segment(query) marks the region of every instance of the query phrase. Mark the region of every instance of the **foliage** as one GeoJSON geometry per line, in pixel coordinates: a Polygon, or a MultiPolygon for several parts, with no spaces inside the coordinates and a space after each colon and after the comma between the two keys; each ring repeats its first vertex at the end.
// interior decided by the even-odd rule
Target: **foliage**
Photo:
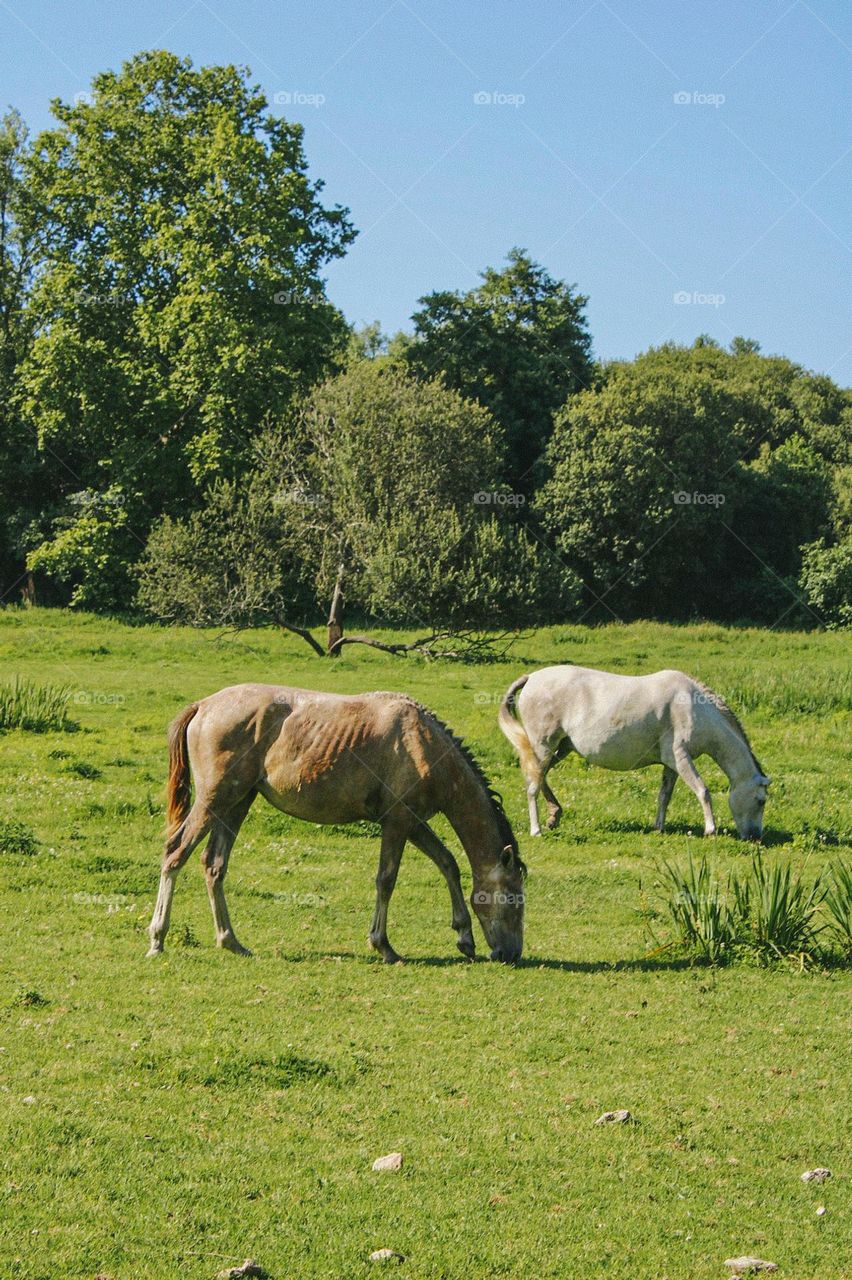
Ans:
{"type": "Polygon", "coordinates": [[[551,568],[514,516],[519,504],[500,482],[503,434],[485,409],[434,382],[419,382],[392,363],[369,361],[357,364],[316,390],[306,403],[298,423],[291,420],[259,441],[257,478],[277,502],[315,596],[328,599],[341,574],[347,605],[392,623],[436,627],[521,625],[576,598],[571,577],[551,568]]]}
{"type": "Polygon", "coordinates": [[[810,607],[825,624],[832,627],[847,627],[852,625],[852,535],[848,534],[843,540],[835,545],[827,546],[822,538],[802,548],[802,565],[799,583],[810,607]]]}
{"type": "Polygon", "coordinates": [[[852,863],[840,860],[831,866],[827,879],[823,905],[829,916],[829,930],[846,955],[852,955],[852,863]]]}
{"type": "Polygon", "coordinates": [[[714,880],[705,857],[696,862],[690,854],[686,869],[682,870],[665,860],[661,864],[661,874],[668,891],[666,905],[681,946],[690,953],[713,964],[723,963],[729,959],[738,941],[738,922],[727,900],[727,896],[714,880]]]}
{"type": "Polygon", "coordinates": [[[605,370],[599,385],[570,399],[558,418],[549,450],[550,476],[537,502],[555,545],[587,585],[587,602],[620,613],[686,617],[698,613],[723,618],[761,617],[773,621],[799,608],[795,582],[800,566],[799,544],[830,529],[836,508],[832,479],[845,454],[849,410],[843,395],[829,380],[808,375],[789,362],[764,357],[755,351],[731,353],[701,342],[688,349],[670,344],[605,370]]]}
{"type": "Polygon", "coordinates": [[[38,850],[38,841],[30,828],[21,821],[14,819],[0,820],[0,854],[25,855],[34,855],[38,850]]]}
{"type": "Polygon", "coordinates": [[[163,621],[200,626],[254,627],[270,621],[302,621],[312,604],[299,585],[300,571],[285,512],[263,485],[253,482],[243,488],[223,481],[209,489],[204,507],[182,521],[166,516],[154,526],[138,569],[138,601],[147,613],[163,621]]]}
{"type": "Polygon", "coordinates": [[[18,539],[27,511],[36,500],[36,467],[21,416],[18,391],[18,370],[31,341],[33,322],[26,305],[34,263],[34,210],[24,182],[24,167],[28,146],[27,129],[18,112],[11,111],[0,117],[0,582],[14,575],[18,539]]]}
{"type": "Polygon", "coordinates": [[[11,683],[0,684],[0,730],[17,729],[40,733],[55,730],[73,730],[77,726],[68,719],[67,712],[70,690],[66,687],[49,683],[39,684],[17,676],[11,683]]]}
{"type": "Polygon", "coordinates": [[[734,880],[738,914],[750,932],[750,942],[757,951],[781,957],[814,952],[818,927],[815,923],[815,917],[823,896],[820,876],[816,877],[808,886],[800,876],[794,874],[790,864],[775,862],[768,868],[759,852],[752,860],[752,881],[734,880]]]}
{"type": "Polygon", "coordinates": [[[534,467],[551,434],[553,414],[571,394],[588,385],[592,377],[591,342],[585,316],[586,297],[551,276],[520,249],[511,250],[504,270],[486,269],[481,284],[466,293],[439,290],[420,299],[421,309],[413,315],[414,338],[403,347],[403,357],[409,368],[423,379],[443,378],[446,385],[486,406],[506,433],[507,454],[503,477],[510,487],[528,494],[533,490],[534,467]]]}
{"type": "MultiPolygon", "coordinates": [[[[87,100],[52,104],[57,124],[36,138],[26,164],[26,188],[36,209],[41,259],[27,310],[36,336],[19,371],[21,400],[60,497],[82,488],[104,493],[115,485],[130,498],[125,518],[143,544],[152,513],[169,512],[197,499],[196,487],[241,472],[260,421],[328,371],[343,349],[347,328],[325,297],[319,273],[324,263],[342,253],[353,234],[345,211],[320,205],[321,184],[308,179],[300,126],[268,113],[262,93],[234,66],[193,68],[190,61],[163,51],[134,56],[120,71],[97,75],[87,100]]],[[[90,528],[77,535],[57,532],[59,564],[72,566],[83,584],[78,601],[93,602],[100,570],[87,554],[90,528]]],[[[120,537],[109,552],[123,574],[124,554],[120,537]]],[[[37,563],[47,571],[52,562],[43,548],[37,563]]]]}

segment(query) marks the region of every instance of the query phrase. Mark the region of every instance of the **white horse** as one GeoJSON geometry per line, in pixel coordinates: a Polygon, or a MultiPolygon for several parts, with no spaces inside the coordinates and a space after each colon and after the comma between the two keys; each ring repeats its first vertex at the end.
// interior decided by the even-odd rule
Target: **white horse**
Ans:
{"type": "Polygon", "coordinates": [[[753,753],[740,722],[723,700],[700,682],[674,669],[643,676],[628,676],[569,665],[546,667],[513,682],[504,697],[497,717],[501,729],[518,753],[527,788],[531,835],[541,835],[536,800],[541,789],[548,805],[548,829],[557,827],[562,810],[545,777],[553,762],[572,751],[594,764],[621,772],[656,764],[664,765],[654,828],[663,831],[667,807],[678,777],[697,795],[704,814],[705,835],[715,835],[716,828],[708,790],[693,761],[702,755],[710,755],[727,775],[730,783],[729,802],[740,838],[760,840],[769,780],[753,753]]]}

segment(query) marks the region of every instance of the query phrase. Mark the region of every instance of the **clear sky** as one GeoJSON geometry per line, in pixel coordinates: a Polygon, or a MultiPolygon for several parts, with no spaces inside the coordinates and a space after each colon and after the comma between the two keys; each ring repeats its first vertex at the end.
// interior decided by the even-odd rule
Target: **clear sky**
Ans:
{"type": "Polygon", "coordinates": [[[329,294],[353,322],[378,319],[387,332],[406,326],[421,294],[437,289],[470,287],[515,244],[590,297],[588,313],[598,357],[626,357],[667,339],[689,342],[702,331],[725,343],[738,333],[852,385],[852,343],[850,269],[852,0],[380,0],[0,0],[0,102],[18,107],[34,131],[49,124],[49,99],[86,92],[91,76],[144,48],[168,48],[197,62],[246,63],[277,109],[304,122],[311,170],[326,181],[326,200],[347,205],[361,233],[345,258],[328,269],[329,294]]]}

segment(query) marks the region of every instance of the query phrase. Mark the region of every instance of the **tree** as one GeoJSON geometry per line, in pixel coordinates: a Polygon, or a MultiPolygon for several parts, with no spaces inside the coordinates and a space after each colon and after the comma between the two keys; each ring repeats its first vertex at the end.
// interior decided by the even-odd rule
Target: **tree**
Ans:
{"type": "Polygon", "coordinates": [[[815,378],[788,361],[764,357],[752,350],[730,353],[703,341],[688,349],[668,345],[605,370],[600,385],[571,399],[558,417],[549,452],[550,475],[537,504],[557,548],[587,584],[587,603],[592,610],[674,617],[702,614],[723,618],[775,619],[795,604],[802,543],[819,537],[832,526],[832,477],[847,447],[845,424],[848,412],[843,393],[828,379],[815,378]]]}
{"type": "Polygon", "coordinates": [[[466,293],[446,291],[432,293],[420,299],[421,309],[413,315],[414,338],[405,345],[402,355],[411,371],[423,379],[441,378],[447,386],[486,406],[506,433],[507,455],[503,478],[513,490],[529,495],[534,487],[535,464],[543,452],[552,429],[554,412],[563,405],[567,397],[588,385],[592,378],[591,342],[585,315],[586,297],[551,276],[519,249],[511,250],[504,270],[486,269],[480,285],[466,293]]]}
{"type": "MultiPolygon", "coordinates": [[[[52,106],[59,125],[37,137],[27,167],[27,189],[38,211],[41,260],[30,306],[36,338],[20,372],[25,411],[67,494],[115,488],[123,497],[123,522],[113,522],[113,556],[124,566],[136,558],[154,513],[187,510],[210,483],[241,472],[260,424],[332,368],[345,346],[347,326],[325,297],[320,271],[354,236],[345,210],[320,204],[321,183],[308,180],[301,126],[268,114],[264,97],[235,66],[201,67],[165,51],[134,56],[121,70],[96,76],[89,100],[52,106]]],[[[87,564],[78,565],[78,599],[91,599],[87,564]]],[[[49,556],[43,548],[36,560],[46,566],[49,556]]]]}
{"type": "Polygon", "coordinates": [[[503,434],[485,409],[434,382],[420,383],[391,362],[366,359],[324,384],[258,441],[250,494],[231,520],[221,499],[210,518],[199,515],[183,522],[163,521],[152,533],[143,567],[142,603],[156,616],[177,620],[249,624],[262,618],[300,628],[318,617],[322,602],[334,601],[328,646],[333,650],[343,633],[342,600],[351,614],[424,631],[455,634],[473,628],[522,626],[575,605],[574,579],[549,564],[515,518],[518,503],[500,484],[503,434]],[[266,513],[264,523],[250,513],[266,513]]]}
{"type": "Polygon", "coordinates": [[[26,128],[19,114],[12,110],[0,119],[0,584],[0,595],[5,596],[13,579],[20,576],[21,561],[16,553],[22,525],[26,519],[26,508],[33,495],[36,466],[35,451],[21,416],[17,384],[18,371],[32,340],[32,322],[25,306],[33,267],[34,241],[34,212],[28,199],[23,177],[28,145],[26,128]]]}

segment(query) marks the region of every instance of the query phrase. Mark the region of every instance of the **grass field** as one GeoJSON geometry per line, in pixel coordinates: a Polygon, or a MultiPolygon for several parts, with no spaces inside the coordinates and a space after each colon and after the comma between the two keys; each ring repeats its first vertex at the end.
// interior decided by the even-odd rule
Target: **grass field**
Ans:
{"type": "Polygon", "coordinates": [[[703,843],[698,802],[679,784],[665,837],[652,833],[658,771],[608,775],[569,758],[552,773],[555,791],[568,805],[560,833],[529,839],[519,772],[495,721],[497,697],[520,672],[557,660],[641,673],[672,665],[702,678],[741,710],[756,751],[772,777],[764,856],[816,870],[849,850],[849,637],[654,625],[554,628],[519,641],[509,661],[489,666],[430,665],[353,647],[335,662],[315,658],[296,639],[267,632],[219,641],[209,634],[134,627],[51,611],[0,613],[0,678],[69,685],[78,732],[0,733],[0,1117],[0,1276],[44,1280],[205,1280],[253,1255],[275,1280],[355,1280],[382,1272],[368,1254],[386,1246],[405,1256],[397,1272],[407,1279],[724,1280],[723,1259],[749,1253],[774,1261],[789,1280],[839,1280],[850,1275],[850,972],[741,965],[710,971],[653,951],[646,932],[659,854],[675,860],[706,846],[718,870],[748,863],[745,848],[733,839],[721,773],[703,762],[723,836],[703,843]],[[385,967],[366,948],[378,846],[370,830],[307,827],[256,802],[232,856],[228,896],[237,934],[255,953],[250,960],[217,951],[197,858],[180,878],[166,955],[144,959],[160,854],[166,723],[185,702],[247,678],[344,691],[399,687],[426,703],[468,739],[503,795],[528,865],[525,961],[516,970],[456,955],[446,888],[432,864],[409,847],[391,908],[390,939],[410,963],[385,967]],[[372,1173],[373,1158],[399,1149],[406,1159],[401,1173],[372,1173]],[[628,1107],[638,1123],[595,1127],[600,1112],[628,1107]],[[801,1172],[822,1164],[835,1174],[824,1186],[802,1184],[801,1172]]]}

